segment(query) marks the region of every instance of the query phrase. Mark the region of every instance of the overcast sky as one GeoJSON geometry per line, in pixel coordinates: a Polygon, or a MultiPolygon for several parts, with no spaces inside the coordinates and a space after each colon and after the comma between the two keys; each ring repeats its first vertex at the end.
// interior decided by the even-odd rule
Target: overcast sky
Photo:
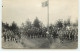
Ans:
{"type": "MultiPolygon", "coordinates": [[[[10,24],[14,21],[18,24],[19,27],[22,23],[22,22],[25,23],[25,22],[29,17],[29,19],[32,23],[33,21],[37,16],[39,20],[43,22],[43,24],[45,24],[46,26],[47,22],[47,7],[42,7],[42,2],[47,1],[45,0],[2,0],[2,6],[3,4],[2,13],[2,17],[3,19],[2,20],[5,24],[6,22],[10,24]]],[[[71,15],[71,21],[74,22],[78,19],[78,0],[49,0],[49,22],[51,23],[55,23],[56,21],[56,20],[60,19],[64,19],[65,20],[69,18],[71,15]]]]}

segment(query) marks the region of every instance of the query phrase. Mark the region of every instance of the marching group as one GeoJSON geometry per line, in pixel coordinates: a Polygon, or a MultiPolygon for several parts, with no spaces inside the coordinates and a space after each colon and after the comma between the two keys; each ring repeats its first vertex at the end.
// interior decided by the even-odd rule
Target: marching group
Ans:
{"type": "Polygon", "coordinates": [[[2,32],[3,37],[2,35],[3,39],[4,37],[4,41],[14,41],[19,42],[19,41],[23,35],[27,36],[27,37],[32,39],[33,38],[49,38],[49,37],[54,39],[57,38],[59,38],[62,42],[64,39],[69,40],[73,40],[73,41],[77,39],[78,35],[78,30],[79,29],[70,27],[68,28],[61,28],[53,27],[49,29],[49,30],[48,32],[47,28],[43,27],[45,28],[36,28],[34,27],[30,29],[27,29],[27,31],[23,32],[18,31],[20,32],[12,32],[14,31],[4,29],[2,32]]]}

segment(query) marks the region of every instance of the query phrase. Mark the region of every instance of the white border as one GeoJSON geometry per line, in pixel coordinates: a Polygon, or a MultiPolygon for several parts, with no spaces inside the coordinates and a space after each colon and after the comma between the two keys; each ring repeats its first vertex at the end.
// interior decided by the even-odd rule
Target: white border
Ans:
{"type": "MultiPolygon", "coordinates": [[[[69,51],[69,52],[72,51],[73,51],[72,53],[74,53],[74,51],[78,51],[80,51],[80,9],[79,12],[78,25],[78,49],[71,50],[70,48],[70,50],[66,49],[62,50],[64,49],[60,50],[59,48],[58,50],[56,49],[46,50],[48,49],[40,50],[36,50],[32,49],[34,50],[24,49],[15,49],[17,50],[13,49],[2,49],[1,44],[1,28],[2,16],[2,0],[0,0],[0,51],[2,52],[6,52],[10,53],[8,52],[12,53],[17,52],[21,53],[26,51],[32,53],[36,53],[34,52],[39,53],[43,53],[41,52],[45,53],[43,52],[50,53],[54,51],[55,52],[56,51],[60,53],[62,51],[64,51],[61,53],[64,53],[66,51],[66,53],[68,53],[67,51],[69,51]]],[[[79,1],[79,10],[80,8],[80,0],[79,1]]]]}

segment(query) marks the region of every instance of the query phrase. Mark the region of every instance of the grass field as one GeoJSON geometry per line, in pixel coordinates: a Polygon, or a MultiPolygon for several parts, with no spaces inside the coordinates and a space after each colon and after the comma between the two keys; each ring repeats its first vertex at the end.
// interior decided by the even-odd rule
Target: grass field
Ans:
{"type": "Polygon", "coordinates": [[[5,41],[7,42],[2,41],[2,48],[12,49],[16,49],[14,48],[19,49],[24,49],[22,48],[27,49],[76,49],[78,46],[78,41],[73,41],[65,40],[63,41],[65,42],[61,43],[59,38],[55,39],[55,40],[51,38],[50,39],[46,38],[36,38],[32,39],[30,38],[24,37],[19,40],[21,41],[17,43],[14,41],[5,41]]]}

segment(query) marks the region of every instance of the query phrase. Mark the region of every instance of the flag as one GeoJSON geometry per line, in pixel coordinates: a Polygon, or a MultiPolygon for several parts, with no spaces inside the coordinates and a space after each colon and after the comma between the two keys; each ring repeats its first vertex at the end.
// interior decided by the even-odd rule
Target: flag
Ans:
{"type": "Polygon", "coordinates": [[[48,1],[46,1],[42,3],[42,7],[44,7],[48,6],[48,1]]]}

